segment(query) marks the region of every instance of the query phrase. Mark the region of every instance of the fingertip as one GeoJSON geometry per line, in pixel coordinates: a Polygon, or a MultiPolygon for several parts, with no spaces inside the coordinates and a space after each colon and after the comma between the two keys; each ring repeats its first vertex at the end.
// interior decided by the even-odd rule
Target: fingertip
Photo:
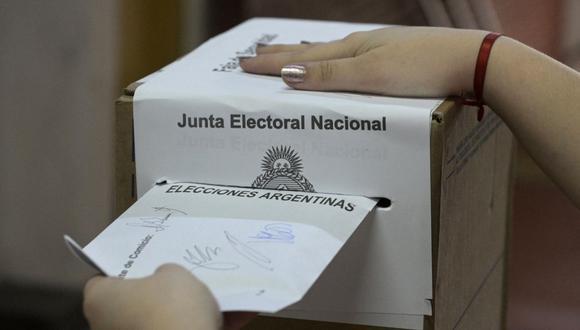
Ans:
{"type": "Polygon", "coordinates": [[[304,82],[307,73],[305,65],[297,64],[289,64],[291,65],[286,65],[281,69],[280,74],[284,82],[289,86],[295,88],[296,85],[304,82]]]}
{"type": "Polygon", "coordinates": [[[162,273],[168,273],[185,272],[190,273],[184,267],[178,264],[174,263],[167,263],[160,266],[155,270],[155,274],[162,273]]]}
{"type": "Polygon", "coordinates": [[[83,304],[82,302],[83,313],[89,321],[92,319],[92,314],[94,314],[95,307],[102,296],[103,292],[102,288],[103,284],[107,282],[110,278],[102,276],[96,276],[86,281],[83,291],[83,304]]]}
{"type": "Polygon", "coordinates": [[[280,54],[265,54],[252,57],[245,57],[239,58],[239,63],[241,68],[246,72],[256,74],[273,74],[278,75],[280,69],[282,65],[280,63],[283,59],[280,54]]]}
{"type": "MultiPolygon", "coordinates": [[[[362,73],[358,71],[355,58],[342,58],[340,59],[326,60],[311,62],[304,62],[298,65],[295,64],[283,67],[282,75],[286,84],[295,89],[317,91],[360,91],[364,86],[361,82],[362,73]]],[[[367,76],[362,80],[371,78],[367,76]]]]}
{"type": "Polygon", "coordinates": [[[290,83],[287,81],[283,79],[281,80],[289,87],[293,89],[298,89],[295,85],[295,84],[290,83]]]}
{"type": "Polygon", "coordinates": [[[245,71],[246,72],[253,72],[254,65],[256,56],[244,56],[242,57],[238,57],[238,61],[241,69],[245,71]]]}
{"type": "Polygon", "coordinates": [[[263,53],[267,53],[269,49],[270,47],[271,49],[271,45],[265,44],[257,44],[256,49],[255,48],[256,55],[259,55],[263,53]]]}
{"type": "Polygon", "coordinates": [[[97,286],[101,283],[107,278],[103,276],[94,276],[85,283],[83,291],[85,295],[86,295],[93,291],[95,287],[96,286],[97,286]]]}

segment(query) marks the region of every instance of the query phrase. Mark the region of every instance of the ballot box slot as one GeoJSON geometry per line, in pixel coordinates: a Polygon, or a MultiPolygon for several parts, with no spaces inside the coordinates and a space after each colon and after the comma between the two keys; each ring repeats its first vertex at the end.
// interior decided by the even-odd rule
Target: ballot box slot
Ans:
{"type": "Polygon", "coordinates": [[[391,207],[392,206],[392,202],[391,199],[384,197],[373,197],[371,198],[377,201],[377,205],[376,208],[385,209],[387,209],[391,207]]]}

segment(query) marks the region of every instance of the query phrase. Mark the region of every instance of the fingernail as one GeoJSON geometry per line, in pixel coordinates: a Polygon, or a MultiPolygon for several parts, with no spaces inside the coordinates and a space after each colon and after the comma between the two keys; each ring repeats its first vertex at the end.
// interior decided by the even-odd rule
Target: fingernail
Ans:
{"type": "Polygon", "coordinates": [[[239,62],[243,62],[245,60],[250,59],[256,57],[253,55],[238,55],[237,58],[239,62]]]}
{"type": "Polygon", "coordinates": [[[281,70],[281,76],[286,82],[293,83],[299,83],[303,82],[306,74],[306,69],[304,66],[300,65],[286,65],[288,66],[284,66],[281,70]]]}

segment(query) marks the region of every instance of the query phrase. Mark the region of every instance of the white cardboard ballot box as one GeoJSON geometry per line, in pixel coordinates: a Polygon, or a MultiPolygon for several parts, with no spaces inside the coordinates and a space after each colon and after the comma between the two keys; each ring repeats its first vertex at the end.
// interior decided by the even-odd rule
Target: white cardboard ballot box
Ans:
{"type": "Polygon", "coordinates": [[[378,25],[274,19],[253,19],[207,42],[195,51],[127,88],[117,103],[117,148],[116,152],[117,210],[119,214],[161,178],[204,183],[271,189],[350,194],[381,198],[381,203],[353,235],[302,301],[273,317],[260,317],[248,327],[257,329],[324,328],[342,326],[328,322],[412,329],[499,329],[503,323],[503,285],[510,189],[512,137],[502,121],[488,109],[482,120],[478,121],[476,111],[453,100],[391,98],[369,95],[296,91],[285,86],[279,77],[260,76],[241,72],[236,56],[252,54],[257,43],[295,43],[308,38],[312,41],[335,40],[355,31],[375,29],[378,25]]]}

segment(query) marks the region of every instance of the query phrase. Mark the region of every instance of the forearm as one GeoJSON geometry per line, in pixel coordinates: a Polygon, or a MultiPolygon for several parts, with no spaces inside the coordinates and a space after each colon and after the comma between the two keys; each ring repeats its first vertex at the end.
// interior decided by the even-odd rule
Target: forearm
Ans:
{"type": "Polygon", "coordinates": [[[484,98],[490,106],[508,125],[519,141],[543,169],[570,197],[576,205],[580,205],[580,74],[543,54],[507,37],[502,37],[496,41],[489,60],[485,85],[484,98]]]}
{"type": "MultiPolygon", "coordinates": [[[[460,30],[440,28],[399,27],[356,33],[338,41],[316,45],[281,45],[259,48],[257,57],[241,59],[240,64],[244,70],[254,73],[271,74],[282,73],[282,77],[289,86],[297,89],[327,91],[353,91],[396,96],[441,97],[451,95],[463,95],[473,92],[473,78],[478,50],[486,31],[460,30]]],[[[545,171],[563,188],[580,208],[580,128],[576,127],[580,122],[580,74],[540,53],[507,37],[500,37],[492,49],[488,64],[484,92],[484,99],[508,125],[521,143],[531,154],[545,171]]]]}

